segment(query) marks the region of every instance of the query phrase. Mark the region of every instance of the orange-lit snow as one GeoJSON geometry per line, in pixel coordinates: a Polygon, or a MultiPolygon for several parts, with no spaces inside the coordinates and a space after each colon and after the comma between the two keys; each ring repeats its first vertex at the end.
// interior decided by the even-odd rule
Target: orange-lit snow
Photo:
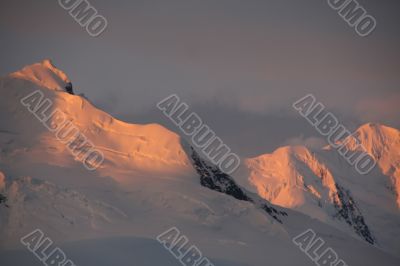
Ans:
{"type": "MultiPolygon", "coordinates": [[[[329,145],[320,150],[311,150],[302,146],[285,147],[277,149],[271,154],[265,154],[245,161],[245,165],[248,175],[248,186],[264,198],[275,204],[300,211],[310,216],[346,231],[345,224],[340,225],[334,218],[337,214],[335,204],[342,204],[338,199],[336,184],[344,187],[349,190],[363,212],[367,223],[374,231],[380,245],[394,252],[400,248],[400,244],[397,240],[400,236],[400,185],[399,177],[400,169],[400,132],[395,129],[376,124],[366,124],[357,129],[353,136],[357,138],[368,154],[378,162],[374,170],[366,175],[358,174],[354,167],[344,160],[337,150],[329,145]]],[[[348,150],[353,151],[363,152],[362,148],[356,144],[352,136],[342,141],[348,150]]]]}
{"type": "MultiPolygon", "coordinates": [[[[240,201],[221,193],[202,187],[177,134],[157,124],[139,125],[124,123],[99,110],[83,97],[64,92],[64,86],[70,79],[47,60],[40,63],[29,66],[0,80],[0,120],[3,124],[0,130],[0,193],[7,194],[10,207],[0,206],[0,265],[6,256],[17,257],[15,253],[7,254],[2,248],[20,247],[20,236],[40,227],[58,243],[93,239],[90,245],[97,253],[109,257],[125,255],[135,261],[137,256],[131,256],[132,247],[119,237],[133,239],[139,243],[141,253],[156,254],[158,246],[143,247],[144,241],[151,241],[157,235],[172,226],[180,227],[217,265],[310,265],[311,261],[292,244],[292,237],[310,228],[323,235],[328,244],[350,265],[398,265],[396,254],[400,247],[399,221],[395,195],[389,190],[390,180],[380,172],[380,167],[398,179],[398,131],[391,129],[367,130],[360,133],[371,154],[379,154],[379,167],[367,176],[360,176],[333,150],[325,149],[316,151],[300,146],[281,148],[272,153],[245,160],[242,169],[235,174],[246,185],[273,203],[291,208],[283,224],[279,224],[248,202],[240,201]],[[95,171],[87,171],[55,137],[19,101],[34,90],[39,90],[54,103],[52,109],[59,108],[68,118],[105,156],[104,164],[95,171]],[[356,236],[351,229],[334,219],[335,211],[332,204],[336,196],[336,182],[350,189],[378,240],[380,249],[367,244],[356,236]],[[111,243],[116,251],[110,253],[110,246],[98,253],[98,243],[111,243]]],[[[161,255],[160,263],[151,265],[168,264],[161,255]]],[[[81,246],[76,242],[70,242],[72,246],[81,246]]],[[[30,265],[29,261],[18,265],[30,265]]]]}
{"type": "MultiPolygon", "coordinates": [[[[103,164],[98,170],[104,175],[112,175],[115,179],[119,179],[130,172],[153,173],[161,173],[165,175],[171,175],[186,174],[192,170],[189,166],[188,158],[182,148],[179,135],[157,124],[140,125],[125,123],[96,108],[87,100],[83,97],[66,93],[64,88],[69,79],[64,73],[53,66],[48,59],[43,62],[24,67],[21,71],[13,73],[4,79],[3,86],[21,86],[18,91],[8,88],[0,100],[2,113],[12,114],[12,117],[4,117],[3,121],[8,121],[10,126],[9,130],[16,132],[23,142],[28,139],[37,138],[37,143],[25,143],[34,162],[46,162],[57,165],[69,165],[74,162],[74,158],[69,152],[64,144],[57,140],[54,133],[50,132],[31,114],[19,103],[20,99],[37,89],[43,92],[53,103],[52,108],[45,113],[50,114],[52,110],[58,109],[65,113],[68,120],[82,132],[94,145],[96,149],[103,152],[105,159],[103,164]],[[24,128],[28,125],[31,131],[26,133],[24,128]],[[29,138],[23,138],[24,134],[30,134],[29,138]],[[46,150],[41,149],[46,146],[46,150]]],[[[14,150],[15,154],[25,153],[26,150],[14,150]]]]}

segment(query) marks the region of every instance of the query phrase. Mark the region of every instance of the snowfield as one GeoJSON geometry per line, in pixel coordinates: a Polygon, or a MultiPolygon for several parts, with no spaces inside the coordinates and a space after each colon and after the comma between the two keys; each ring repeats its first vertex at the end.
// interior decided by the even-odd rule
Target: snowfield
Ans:
{"type": "Polygon", "coordinates": [[[316,265],[291,239],[311,228],[326,243],[315,253],[319,255],[330,246],[348,266],[400,266],[399,167],[400,131],[379,125],[366,124],[357,131],[358,136],[378,165],[369,175],[361,176],[329,147],[319,151],[312,151],[304,147],[284,147],[272,153],[249,159],[243,159],[243,166],[232,176],[223,174],[198,154],[177,134],[157,124],[139,125],[124,123],[98,109],[82,96],[68,94],[64,89],[69,80],[66,74],[54,67],[48,59],[0,79],[0,194],[7,197],[7,201],[0,204],[0,266],[44,265],[20,243],[20,238],[39,228],[77,265],[97,266],[102,265],[183,265],[156,240],[157,236],[175,226],[216,266],[266,266],[316,265]],[[44,116],[57,108],[104,154],[105,161],[94,171],[88,171],[79,160],[19,101],[34,90],[40,90],[53,104],[49,110],[43,110],[44,116]]]}

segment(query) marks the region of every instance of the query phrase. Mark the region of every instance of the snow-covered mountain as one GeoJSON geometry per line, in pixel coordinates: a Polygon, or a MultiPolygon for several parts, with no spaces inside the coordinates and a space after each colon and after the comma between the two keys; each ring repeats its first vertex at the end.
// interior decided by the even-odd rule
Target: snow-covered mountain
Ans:
{"type": "Polygon", "coordinates": [[[400,190],[399,183],[400,159],[399,155],[400,147],[400,131],[379,124],[368,124],[361,126],[350,138],[342,140],[348,152],[362,152],[359,145],[355,145],[357,140],[361,143],[367,153],[377,162],[377,166],[368,174],[359,174],[352,165],[348,164],[335,148],[329,145],[320,150],[311,150],[302,146],[280,148],[271,154],[266,154],[246,160],[247,186],[256,191],[260,196],[274,204],[299,211],[346,232],[353,233],[368,242],[396,254],[400,251],[400,221],[399,196],[400,190]]]}
{"type": "MultiPolygon", "coordinates": [[[[399,242],[396,238],[399,226],[397,198],[398,178],[398,155],[391,143],[398,140],[398,135],[386,136],[386,128],[376,130],[382,133],[379,137],[362,131],[359,136],[369,143],[368,150],[379,163],[379,167],[366,177],[360,177],[328,147],[317,154],[303,147],[285,147],[271,154],[247,160],[244,166],[233,177],[223,173],[176,134],[159,125],[135,125],[122,122],[95,107],[84,97],[67,93],[64,88],[71,82],[65,73],[53,66],[49,60],[45,60],[0,79],[0,200],[0,265],[41,265],[40,261],[21,246],[20,238],[37,228],[41,229],[79,265],[181,265],[156,240],[157,235],[172,227],[176,227],[212,261],[213,265],[313,265],[313,261],[292,242],[292,238],[309,229],[313,230],[349,265],[398,265],[400,259],[393,254],[399,242]],[[39,113],[45,116],[55,110],[61,110],[68,121],[87,137],[104,156],[104,162],[92,172],[83,167],[82,157],[76,156],[50,131],[21,103],[22,99],[37,89],[52,103],[48,109],[38,106],[39,113]]],[[[52,116],[46,123],[55,127],[60,126],[61,121],[52,116]]],[[[75,153],[85,152],[85,147],[76,146],[75,153]]]]}

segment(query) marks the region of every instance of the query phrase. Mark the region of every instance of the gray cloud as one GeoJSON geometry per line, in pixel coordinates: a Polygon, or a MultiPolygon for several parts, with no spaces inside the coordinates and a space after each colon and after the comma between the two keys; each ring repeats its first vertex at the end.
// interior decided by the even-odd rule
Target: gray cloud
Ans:
{"type": "Polygon", "coordinates": [[[290,110],[292,102],[308,93],[312,93],[338,116],[342,116],[350,126],[371,120],[400,128],[399,114],[400,56],[400,37],[398,9],[400,4],[397,0],[373,1],[367,0],[359,2],[378,20],[378,26],[374,33],[366,38],[361,38],[323,1],[271,0],[267,1],[211,0],[195,1],[191,0],[153,1],[93,1],[93,5],[109,20],[109,26],[99,38],[92,38],[54,1],[41,1],[5,0],[0,3],[0,33],[2,37],[0,74],[3,75],[44,58],[52,58],[54,63],[68,74],[77,91],[85,93],[94,103],[116,116],[134,122],[160,122],[152,109],[159,100],[172,93],[176,93],[196,108],[224,135],[228,142],[247,155],[252,155],[285,143],[288,139],[302,136],[306,139],[314,136],[314,132],[290,110]],[[257,139],[254,143],[246,145],[237,139],[241,133],[241,139],[257,139]],[[240,125],[240,132],[234,129],[240,125]]]}

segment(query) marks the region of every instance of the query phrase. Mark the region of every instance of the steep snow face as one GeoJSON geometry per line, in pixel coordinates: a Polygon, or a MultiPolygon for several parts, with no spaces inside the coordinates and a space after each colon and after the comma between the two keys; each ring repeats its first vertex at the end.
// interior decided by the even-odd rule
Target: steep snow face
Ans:
{"type": "Polygon", "coordinates": [[[295,147],[286,147],[280,148],[272,154],[267,154],[254,158],[245,160],[245,163],[250,170],[249,179],[262,197],[278,205],[290,208],[295,208],[301,206],[307,201],[309,196],[320,203],[325,202],[334,202],[337,193],[334,180],[331,173],[327,170],[325,165],[321,164],[316,158],[307,148],[300,146],[295,147]]]}
{"type": "MultiPolygon", "coordinates": [[[[69,80],[63,72],[55,68],[50,61],[46,60],[40,63],[29,66],[2,79],[1,81],[0,118],[5,122],[0,130],[1,152],[10,160],[14,160],[20,156],[25,156],[35,162],[46,162],[51,164],[64,166],[76,164],[79,159],[74,157],[64,144],[57,139],[54,133],[48,131],[34,115],[20,103],[21,99],[37,89],[45,95],[39,102],[49,99],[52,105],[47,109],[40,110],[44,117],[48,116],[55,110],[61,111],[69,122],[78,129],[89,140],[94,144],[95,148],[103,153],[105,160],[98,170],[104,175],[110,175],[121,181],[124,173],[134,171],[144,173],[154,173],[168,175],[186,174],[193,171],[187,157],[180,144],[180,139],[178,135],[157,124],[141,125],[128,124],[114,118],[95,107],[83,97],[69,94],[64,91],[64,87],[69,80]]],[[[61,127],[62,122],[52,116],[48,123],[61,127]]]]}
{"type": "MultiPolygon", "coordinates": [[[[384,174],[390,177],[393,186],[392,191],[396,194],[398,207],[400,208],[400,131],[383,125],[368,123],[359,128],[355,133],[354,136],[361,144],[372,158],[374,158],[384,174]]],[[[350,149],[355,146],[355,142],[353,138],[349,138],[347,145],[350,149]]]]}
{"type": "Polygon", "coordinates": [[[270,155],[265,155],[252,159],[247,160],[246,162],[250,170],[250,181],[256,188],[259,194],[272,203],[289,208],[298,209],[325,222],[329,223],[331,219],[335,218],[342,220],[353,228],[356,233],[370,243],[374,245],[375,241],[363,217],[356,204],[343,188],[338,185],[329,169],[317,159],[315,155],[306,148],[301,146],[297,147],[287,147],[281,148],[270,155]]]}
{"type": "Polygon", "coordinates": [[[262,155],[245,161],[249,186],[264,198],[275,204],[300,211],[304,213],[336,227],[346,232],[352,232],[368,242],[384,248],[396,254],[400,247],[400,215],[398,207],[398,194],[396,188],[398,183],[399,155],[399,131],[385,126],[367,124],[359,128],[353,136],[344,140],[347,149],[351,152],[367,152],[376,161],[378,166],[369,174],[361,175],[338,154],[337,150],[330,146],[318,151],[312,151],[304,147],[286,147],[278,149],[274,153],[262,155]],[[364,151],[355,142],[355,137],[365,149],[364,151]]]}

